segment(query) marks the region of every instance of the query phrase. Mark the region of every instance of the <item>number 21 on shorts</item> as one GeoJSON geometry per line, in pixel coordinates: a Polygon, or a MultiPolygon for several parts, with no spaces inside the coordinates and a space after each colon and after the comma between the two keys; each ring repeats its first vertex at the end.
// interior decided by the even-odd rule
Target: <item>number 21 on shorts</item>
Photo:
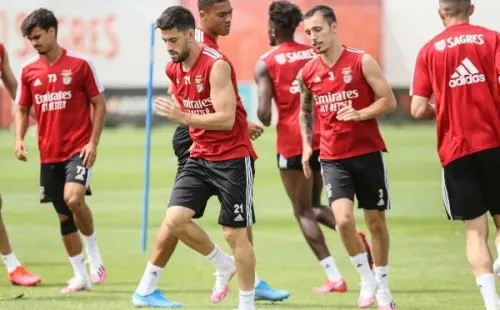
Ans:
{"type": "Polygon", "coordinates": [[[243,213],[243,204],[235,204],[234,207],[234,214],[238,214],[243,213]]]}

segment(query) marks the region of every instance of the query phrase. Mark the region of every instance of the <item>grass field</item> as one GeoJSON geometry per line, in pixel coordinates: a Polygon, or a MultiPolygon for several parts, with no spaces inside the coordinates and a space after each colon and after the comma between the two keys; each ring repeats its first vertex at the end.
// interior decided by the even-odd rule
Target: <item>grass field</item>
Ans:
{"type": "MultiPolygon", "coordinates": [[[[35,138],[31,136],[26,138],[29,148],[29,163],[18,162],[13,155],[13,136],[11,132],[0,132],[0,191],[4,199],[3,213],[15,252],[22,262],[35,272],[43,275],[43,283],[35,288],[12,287],[7,279],[5,269],[0,268],[0,297],[8,297],[23,292],[26,298],[15,301],[0,301],[0,309],[86,309],[131,309],[131,295],[141,277],[149,254],[140,252],[140,233],[142,201],[144,131],[136,129],[105,130],[100,146],[92,183],[94,195],[88,201],[94,213],[99,243],[108,272],[108,281],[90,292],[72,296],[60,296],[59,291],[72,276],[72,271],[60,240],[58,219],[51,205],[39,205],[39,163],[35,138]]],[[[461,223],[447,222],[441,200],[440,169],[435,148],[434,127],[385,127],[382,131],[391,152],[385,157],[388,164],[393,209],[388,215],[391,234],[390,282],[395,300],[401,310],[434,309],[472,310],[484,308],[464,255],[464,241],[461,223]]],[[[270,129],[254,144],[260,156],[256,164],[257,173],[254,187],[257,222],[255,229],[255,243],[259,276],[277,288],[288,289],[291,293],[290,299],[278,304],[258,303],[258,309],[355,309],[359,286],[359,278],[335,232],[324,230],[331,250],[350,288],[348,294],[319,296],[312,295],[312,288],[324,281],[324,274],[302,237],[292,215],[291,207],[282,187],[276,166],[274,130],[270,129]]],[[[184,309],[234,309],[237,304],[237,285],[233,280],[230,296],[221,305],[210,304],[209,293],[213,284],[212,267],[201,256],[181,245],[166,269],[160,283],[169,298],[184,303],[184,309]]],[[[163,218],[176,167],[176,161],[171,150],[172,127],[154,129],[152,143],[152,156],[149,245],[150,250],[158,226],[163,218]]],[[[217,222],[218,206],[214,198],[204,218],[200,222],[218,244],[228,251],[217,222]]],[[[357,221],[361,228],[366,228],[360,216],[357,221]]]]}

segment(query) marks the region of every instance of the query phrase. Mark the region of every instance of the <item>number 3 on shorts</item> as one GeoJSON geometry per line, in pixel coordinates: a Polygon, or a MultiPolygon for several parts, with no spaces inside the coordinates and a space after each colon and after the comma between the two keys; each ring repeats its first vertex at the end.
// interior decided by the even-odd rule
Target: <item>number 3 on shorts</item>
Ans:
{"type": "Polygon", "coordinates": [[[80,181],[84,181],[85,179],[86,168],[82,166],[77,166],[76,174],[75,179],[80,181]]]}

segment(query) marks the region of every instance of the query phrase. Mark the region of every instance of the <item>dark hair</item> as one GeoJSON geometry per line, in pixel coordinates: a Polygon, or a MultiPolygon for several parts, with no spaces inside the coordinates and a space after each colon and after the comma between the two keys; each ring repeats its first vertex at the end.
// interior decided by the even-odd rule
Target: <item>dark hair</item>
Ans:
{"type": "Polygon", "coordinates": [[[450,17],[464,16],[467,15],[469,10],[471,6],[472,5],[471,0],[440,0],[440,5],[443,10],[444,10],[446,15],[450,17]]]}
{"type": "Polygon", "coordinates": [[[337,19],[333,9],[330,7],[323,5],[319,5],[312,8],[305,14],[305,18],[309,18],[313,16],[315,13],[320,12],[329,25],[334,24],[332,23],[337,22],[337,19]]]}
{"type": "Polygon", "coordinates": [[[297,27],[303,19],[302,13],[299,7],[293,3],[285,0],[279,0],[272,3],[269,8],[269,18],[274,24],[284,35],[293,36],[294,33],[297,27]]]}
{"type": "Polygon", "coordinates": [[[198,0],[198,10],[205,10],[209,8],[215,4],[225,2],[230,0],[198,0]]]}
{"type": "Polygon", "coordinates": [[[22,21],[21,27],[21,32],[23,37],[27,37],[32,30],[36,27],[39,27],[47,32],[51,28],[55,28],[56,34],[58,29],[58,22],[52,11],[50,11],[44,8],[41,8],[36,10],[31,13],[22,21]]]}
{"type": "Polygon", "coordinates": [[[175,28],[180,30],[184,30],[195,29],[195,19],[193,15],[189,10],[184,7],[180,6],[172,6],[167,8],[156,21],[156,28],[163,30],[169,30],[175,28]]]}

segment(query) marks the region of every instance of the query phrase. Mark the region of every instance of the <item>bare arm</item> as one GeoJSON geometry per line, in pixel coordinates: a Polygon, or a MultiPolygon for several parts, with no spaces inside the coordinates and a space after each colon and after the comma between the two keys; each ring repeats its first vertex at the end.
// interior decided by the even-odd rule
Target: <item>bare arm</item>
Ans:
{"type": "Polygon", "coordinates": [[[93,127],[90,142],[97,146],[99,143],[102,131],[104,126],[104,122],[106,114],[106,110],[104,94],[100,92],[100,94],[96,96],[91,98],[90,101],[93,106],[94,110],[93,117],[93,127]]]}
{"type": "Polygon", "coordinates": [[[266,65],[264,61],[260,60],[256,63],[254,77],[257,84],[258,90],[258,107],[257,114],[259,119],[265,126],[269,126],[271,122],[272,116],[272,108],[273,88],[273,84],[271,79],[266,65]]]}
{"type": "Polygon", "coordinates": [[[185,114],[184,120],[185,125],[192,127],[210,130],[232,130],[235,121],[237,100],[236,102],[236,96],[231,79],[231,68],[227,62],[223,60],[217,60],[213,65],[210,75],[210,85],[211,89],[210,96],[215,112],[203,115],[189,114],[185,114]]]}
{"type": "Polygon", "coordinates": [[[412,97],[411,106],[411,114],[414,118],[419,119],[434,119],[436,116],[436,112],[434,106],[430,104],[429,99],[429,98],[417,95],[413,95],[412,97]]]}
{"type": "Polygon", "coordinates": [[[23,141],[28,128],[29,123],[30,107],[28,106],[19,105],[14,117],[15,135],[15,140],[18,141],[23,141]]]}
{"type": "Polygon", "coordinates": [[[313,133],[314,120],[313,107],[313,96],[311,92],[307,88],[302,78],[302,69],[298,74],[297,79],[300,89],[301,100],[300,121],[300,125],[302,137],[303,145],[311,148],[312,143],[313,133]]]}
{"type": "Polygon", "coordinates": [[[13,101],[15,97],[18,84],[12,71],[9,62],[9,58],[6,50],[4,50],[4,59],[2,59],[2,81],[9,93],[13,101]]]}
{"type": "Polygon", "coordinates": [[[362,68],[364,76],[370,86],[376,95],[377,100],[367,107],[358,111],[360,115],[361,120],[366,120],[375,118],[393,112],[397,107],[396,99],[388,82],[384,76],[382,70],[376,60],[370,54],[364,54],[362,60],[362,68]]]}

